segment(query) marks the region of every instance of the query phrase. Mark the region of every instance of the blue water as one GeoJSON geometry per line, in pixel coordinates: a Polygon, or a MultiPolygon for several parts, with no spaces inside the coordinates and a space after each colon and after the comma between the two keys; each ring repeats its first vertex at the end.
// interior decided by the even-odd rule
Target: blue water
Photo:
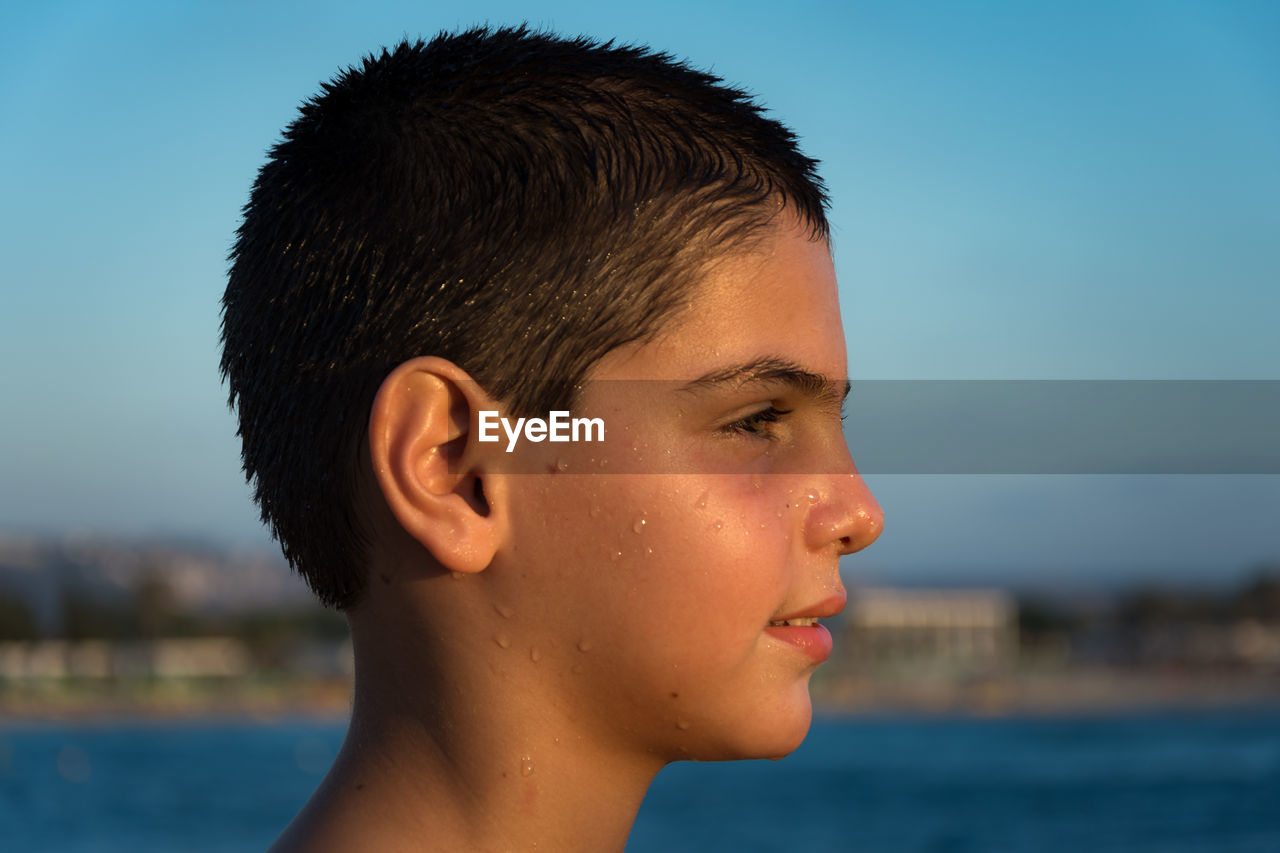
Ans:
{"type": "MultiPolygon", "coordinates": [[[[819,720],[802,749],[785,761],[676,765],[663,772],[645,800],[628,851],[772,851],[797,847],[809,851],[973,851],[1221,853],[1225,851],[1280,851],[1280,710],[1188,714],[1153,714],[1052,719],[863,718],[819,720]]],[[[343,726],[301,721],[270,723],[205,721],[180,723],[82,726],[0,724],[0,851],[239,851],[265,848],[309,795],[342,740],[343,726]]]]}

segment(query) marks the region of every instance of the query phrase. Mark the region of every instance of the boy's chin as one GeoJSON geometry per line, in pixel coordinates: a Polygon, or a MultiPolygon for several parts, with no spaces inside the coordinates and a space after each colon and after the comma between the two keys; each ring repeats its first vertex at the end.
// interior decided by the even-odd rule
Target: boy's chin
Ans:
{"type": "Polygon", "coordinates": [[[780,726],[776,733],[777,739],[765,753],[755,757],[772,760],[778,760],[786,757],[800,747],[809,732],[812,721],[812,706],[806,689],[804,696],[805,700],[802,714],[784,726],[780,726]]]}
{"type": "Polygon", "coordinates": [[[758,707],[746,720],[739,720],[737,726],[726,727],[719,742],[678,756],[678,759],[703,761],[748,760],[758,759],[779,760],[791,754],[802,744],[810,729],[813,713],[807,685],[788,697],[791,701],[783,702],[767,710],[758,707]]]}

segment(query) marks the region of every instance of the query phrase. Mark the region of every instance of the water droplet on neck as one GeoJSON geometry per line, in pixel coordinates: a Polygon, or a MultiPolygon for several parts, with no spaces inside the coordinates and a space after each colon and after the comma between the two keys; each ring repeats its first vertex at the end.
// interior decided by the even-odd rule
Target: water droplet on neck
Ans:
{"type": "Polygon", "coordinates": [[[521,777],[529,777],[533,772],[533,762],[530,756],[526,756],[521,758],[521,777]]]}
{"type": "Polygon", "coordinates": [[[501,603],[495,602],[493,606],[496,612],[504,619],[510,619],[514,613],[514,608],[501,603]]]}
{"type": "Polygon", "coordinates": [[[689,729],[690,725],[689,721],[683,720],[677,720],[675,725],[678,730],[684,731],[689,729]]]}
{"type": "Polygon", "coordinates": [[[587,638],[582,638],[577,642],[577,647],[580,652],[588,652],[592,649],[592,644],[587,638]]]}
{"type": "Polygon", "coordinates": [[[539,661],[541,656],[539,650],[535,647],[531,647],[530,652],[530,657],[531,661],[535,662],[539,661]]]}
{"type": "Polygon", "coordinates": [[[497,634],[494,638],[497,645],[505,650],[510,647],[510,640],[505,634],[497,634]]]}
{"type": "Polygon", "coordinates": [[[464,579],[466,573],[459,571],[452,571],[451,575],[454,580],[460,580],[464,579]]]}
{"type": "Polygon", "coordinates": [[[632,528],[635,533],[640,533],[646,528],[647,520],[643,517],[642,517],[635,521],[632,528]]]}

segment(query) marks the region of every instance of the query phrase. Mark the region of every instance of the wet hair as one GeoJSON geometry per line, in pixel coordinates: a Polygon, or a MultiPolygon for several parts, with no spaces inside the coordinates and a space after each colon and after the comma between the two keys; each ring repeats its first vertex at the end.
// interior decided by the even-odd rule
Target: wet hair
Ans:
{"type": "Polygon", "coordinates": [[[692,291],[708,261],[745,247],[784,207],[817,239],[827,239],[825,188],[787,128],[766,116],[749,95],[660,52],[514,28],[479,28],[393,46],[342,72],[302,106],[257,176],[235,240],[222,314],[222,369],[239,422],[243,467],[262,515],[289,560],[325,604],[345,609],[357,602],[365,585],[368,536],[355,505],[371,403],[383,379],[398,365],[419,355],[436,355],[459,365],[515,414],[570,408],[575,388],[600,356],[627,342],[650,339],[692,291]]]}

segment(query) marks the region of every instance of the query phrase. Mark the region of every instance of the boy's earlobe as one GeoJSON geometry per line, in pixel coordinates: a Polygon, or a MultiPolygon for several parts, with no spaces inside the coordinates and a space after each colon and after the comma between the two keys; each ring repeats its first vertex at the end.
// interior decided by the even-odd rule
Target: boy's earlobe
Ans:
{"type": "Polygon", "coordinates": [[[495,408],[471,378],[453,363],[436,357],[420,357],[401,364],[385,379],[374,400],[369,422],[369,446],[373,471],[385,501],[400,525],[448,570],[478,573],[489,565],[499,545],[499,519],[492,509],[491,484],[476,467],[475,442],[471,433],[472,413],[483,404],[495,408]]]}

